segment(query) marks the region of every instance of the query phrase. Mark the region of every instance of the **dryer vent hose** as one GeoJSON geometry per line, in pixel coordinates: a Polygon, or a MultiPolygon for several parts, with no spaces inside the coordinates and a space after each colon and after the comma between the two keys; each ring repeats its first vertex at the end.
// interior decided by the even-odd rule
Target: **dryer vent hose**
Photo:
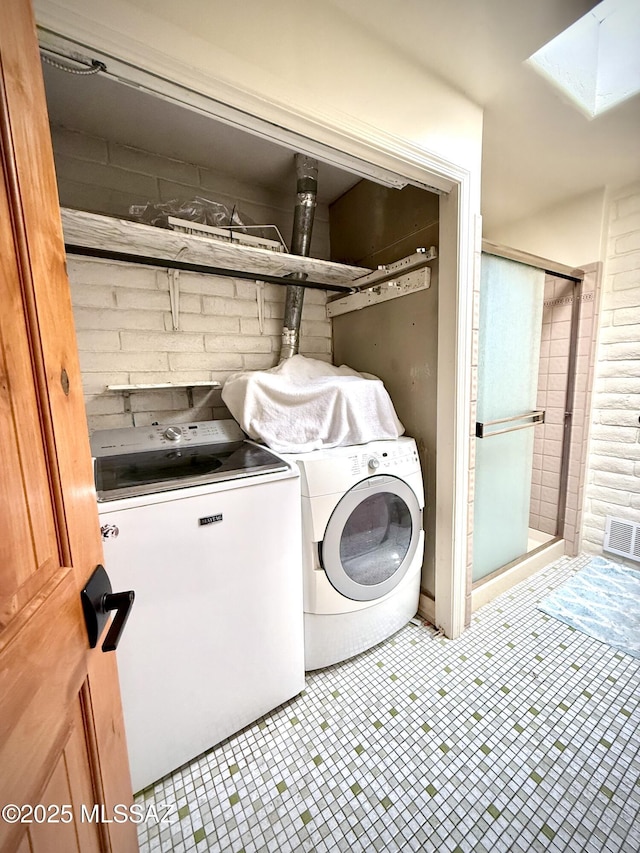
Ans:
{"type": "MultiPolygon", "coordinates": [[[[290,253],[309,257],[312,232],[317,199],[318,160],[297,152],[295,158],[297,185],[297,201],[294,214],[294,221],[290,253]]],[[[304,296],[304,287],[293,284],[287,287],[286,293],[280,357],[280,362],[298,353],[301,321],[304,296]]],[[[304,273],[294,273],[289,277],[294,281],[304,281],[308,276],[304,273]]]]}

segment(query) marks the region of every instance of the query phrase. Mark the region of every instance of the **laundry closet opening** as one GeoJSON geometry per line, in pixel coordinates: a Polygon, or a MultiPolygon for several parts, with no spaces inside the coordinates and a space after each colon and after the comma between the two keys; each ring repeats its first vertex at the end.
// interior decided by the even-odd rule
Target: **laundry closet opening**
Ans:
{"type": "MultiPolygon", "coordinates": [[[[223,384],[230,372],[273,368],[280,352],[285,286],[181,270],[177,290],[175,273],[165,268],[68,254],[68,260],[89,430],[187,422],[230,417],[213,382],[223,384]],[[161,386],[124,394],[106,390],[108,386],[161,386]]],[[[80,211],[120,220],[119,233],[126,234],[126,222],[148,221],[168,203],[201,200],[223,206],[243,223],[271,227],[260,236],[290,244],[296,198],[295,152],[299,149],[264,138],[171,101],[121,83],[101,73],[80,77],[43,63],[63,224],[66,211],[80,211]]],[[[435,598],[436,406],[438,359],[438,297],[439,195],[400,177],[334,152],[330,163],[318,156],[318,194],[309,257],[365,272],[400,261],[421,249],[435,247],[428,288],[330,318],[327,307],[338,295],[314,288],[305,291],[300,340],[300,354],[376,375],[384,382],[407,435],[416,438],[425,485],[423,593],[429,600],[435,598]]],[[[132,237],[129,252],[141,253],[132,237]]],[[[99,231],[102,219],[92,219],[99,231]]]]}

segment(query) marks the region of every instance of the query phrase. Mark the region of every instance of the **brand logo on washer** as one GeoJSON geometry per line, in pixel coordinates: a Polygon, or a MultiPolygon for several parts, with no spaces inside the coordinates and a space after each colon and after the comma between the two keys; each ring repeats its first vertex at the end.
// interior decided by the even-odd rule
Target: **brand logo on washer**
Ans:
{"type": "Polygon", "coordinates": [[[198,522],[200,526],[203,526],[218,522],[223,520],[223,514],[222,513],[218,514],[199,518],[198,522]]]}

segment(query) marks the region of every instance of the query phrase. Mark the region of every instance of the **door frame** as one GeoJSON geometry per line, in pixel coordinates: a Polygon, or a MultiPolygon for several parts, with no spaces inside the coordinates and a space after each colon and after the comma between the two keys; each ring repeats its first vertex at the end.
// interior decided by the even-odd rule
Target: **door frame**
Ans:
{"type": "Polygon", "coordinates": [[[387,185],[410,183],[440,194],[439,305],[436,492],[435,605],[426,614],[450,639],[461,635],[470,611],[470,590],[467,583],[469,564],[469,483],[473,283],[479,263],[481,235],[479,208],[479,169],[473,172],[439,155],[336,110],[318,117],[310,103],[303,111],[280,100],[275,92],[269,98],[252,90],[197,71],[163,49],[103,26],[97,33],[95,22],[59,2],[37,7],[40,43],[67,54],[71,50],[105,62],[110,72],[122,82],[267,139],[290,147],[387,185]]]}

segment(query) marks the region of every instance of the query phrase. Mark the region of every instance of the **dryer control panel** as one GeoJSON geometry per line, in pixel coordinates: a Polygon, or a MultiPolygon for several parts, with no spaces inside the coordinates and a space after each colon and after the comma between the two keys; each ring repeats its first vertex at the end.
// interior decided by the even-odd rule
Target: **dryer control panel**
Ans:
{"type": "Polygon", "coordinates": [[[346,491],[358,482],[368,477],[385,474],[402,478],[420,472],[420,463],[416,443],[412,438],[404,436],[394,440],[381,440],[365,444],[320,450],[295,456],[302,478],[302,495],[311,497],[326,494],[333,494],[346,491]]]}

